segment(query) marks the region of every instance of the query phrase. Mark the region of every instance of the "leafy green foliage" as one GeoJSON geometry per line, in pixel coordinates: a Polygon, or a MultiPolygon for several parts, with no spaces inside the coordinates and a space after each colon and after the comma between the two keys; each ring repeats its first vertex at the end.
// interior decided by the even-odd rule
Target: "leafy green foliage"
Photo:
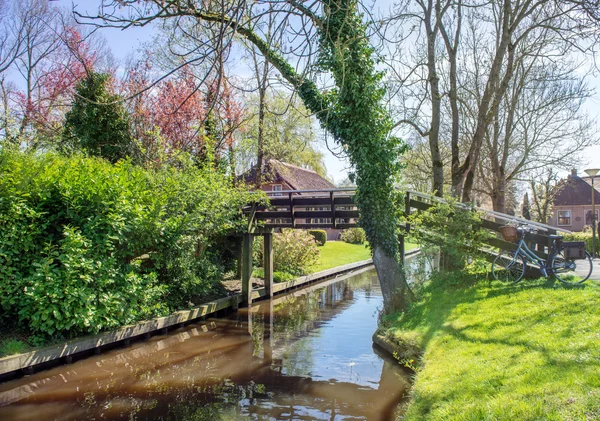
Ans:
{"type": "Polygon", "coordinates": [[[0,342],[0,357],[10,355],[22,353],[28,349],[28,345],[24,342],[20,340],[12,339],[8,339],[0,342]]]}
{"type": "Polygon", "coordinates": [[[230,231],[243,229],[240,207],[249,201],[249,192],[232,188],[224,176],[211,170],[192,167],[177,169],[170,168],[147,171],[126,161],[113,165],[101,159],[77,155],[67,158],[54,154],[35,155],[3,150],[0,155],[0,302],[5,317],[18,319],[29,330],[42,335],[72,335],[103,330],[187,306],[209,292],[221,279],[221,249],[216,240],[230,231]]]}
{"type": "MultiPolygon", "coordinates": [[[[563,241],[584,241],[586,245],[586,249],[591,255],[593,248],[593,234],[590,228],[590,230],[582,232],[573,232],[568,234],[564,234],[563,241]]],[[[597,232],[596,243],[596,249],[600,251],[600,241],[598,238],[598,234],[597,232]]]]}
{"type": "MultiPolygon", "coordinates": [[[[293,281],[298,276],[284,271],[273,271],[273,281],[276,283],[286,282],[293,281]]],[[[264,278],[264,268],[258,268],[253,271],[253,276],[259,278],[264,278]]]]}
{"type": "MultiPolygon", "coordinates": [[[[307,272],[308,267],[316,263],[319,257],[319,250],[315,241],[314,237],[304,230],[283,229],[280,233],[273,233],[273,266],[275,271],[287,272],[293,275],[300,275],[307,272]]],[[[254,241],[254,259],[259,262],[263,262],[263,241],[254,241]]]]}
{"type": "Polygon", "coordinates": [[[481,215],[473,209],[465,207],[461,209],[457,207],[458,203],[455,199],[447,198],[446,203],[436,202],[428,210],[412,214],[409,218],[412,227],[411,234],[412,238],[425,250],[434,246],[440,251],[442,258],[441,266],[447,269],[463,268],[468,256],[477,256],[480,248],[484,246],[484,241],[489,238],[491,234],[481,227],[481,215]]]}
{"type": "Polygon", "coordinates": [[[132,154],[133,140],[130,132],[129,117],[123,105],[119,96],[109,92],[109,83],[110,75],[91,72],[76,86],[77,95],[71,110],[65,115],[65,136],[67,144],[72,143],[88,151],[91,155],[103,157],[113,163],[132,154]]]}
{"type": "Polygon", "coordinates": [[[344,230],[341,234],[341,240],[348,243],[355,244],[363,244],[366,240],[366,235],[364,230],[360,228],[352,228],[344,230]]]}
{"type": "Polygon", "coordinates": [[[322,246],[326,244],[327,240],[327,232],[324,230],[308,230],[308,233],[313,236],[318,246],[322,246]]]}

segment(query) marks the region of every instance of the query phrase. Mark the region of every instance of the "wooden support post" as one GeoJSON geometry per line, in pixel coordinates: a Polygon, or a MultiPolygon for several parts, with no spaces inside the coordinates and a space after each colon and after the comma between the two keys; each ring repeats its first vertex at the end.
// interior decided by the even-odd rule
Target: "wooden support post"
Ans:
{"type": "Polygon", "coordinates": [[[236,246],[237,262],[236,275],[236,279],[241,279],[242,277],[242,273],[243,251],[243,241],[242,237],[238,237],[240,238],[236,238],[236,246]]]}
{"type": "Polygon", "coordinates": [[[273,296],[273,235],[272,231],[263,234],[264,242],[264,259],[263,263],[264,273],[264,283],[267,297],[272,298],[273,296]]]}
{"type": "Polygon", "coordinates": [[[249,307],[252,303],[252,286],[251,282],[253,266],[252,251],[253,235],[249,233],[243,235],[242,269],[242,307],[249,307]]]}
{"type": "MultiPolygon", "coordinates": [[[[403,266],[405,263],[405,235],[401,235],[399,240],[400,246],[400,250],[401,262],[403,266]]],[[[411,213],[410,198],[410,193],[406,191],[405,198],[405,208],[404,213],[405,219],[409,217],[411,213]]],[[[410,223],[406,222],[405,225],[405,232],[407,236],[410,231],[410,223]]]]}
{"type": "Polygon", "coordinates": [[[405,261],[405,236],[401,235],[399,237],[399,254],[401,259],[401,263],[404,267],[405,261]]]}
{"type": "Polygon", "coordinates": [[[336,218],[335,211],[335,200],[334,193],[332,190],[330,193],[331,207],[332,216],[331,214],[332,225],[334,229],[337,228],[336,218]]]}

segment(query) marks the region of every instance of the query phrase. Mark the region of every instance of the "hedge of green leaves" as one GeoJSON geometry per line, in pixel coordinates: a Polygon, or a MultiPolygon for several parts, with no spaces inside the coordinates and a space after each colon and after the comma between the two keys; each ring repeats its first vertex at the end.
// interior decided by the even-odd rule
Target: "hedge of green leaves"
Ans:
{"type": "Polygon", "coordinates": [[[107,329],[188,306],[211,289],[221,278],[220,248],[215,242],[225,234],[241,228],[240,207],[249,200],[249,193],[232,187],[225,176],[211,169],[175,168],[148,171],[124,161],[114,165],[104,160],[76,155],[68,158],[53,153],[31,154],[4,150],[0,152],[0,306],[4,317],[16,319],[26,328],[40,337],[66,337],[107,329]]]}

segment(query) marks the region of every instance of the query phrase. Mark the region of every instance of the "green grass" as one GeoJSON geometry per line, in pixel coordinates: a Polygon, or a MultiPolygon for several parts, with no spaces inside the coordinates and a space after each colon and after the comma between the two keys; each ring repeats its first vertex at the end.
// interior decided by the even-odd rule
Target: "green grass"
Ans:
{"type": "Polygon", "coordinates": [[[7,338],[0,341],[0,358],[6,356],[25,352],[29,350],[29,345],[22,341],[17,339],[7,338]]]}
{"type": "MultiPolygon", "coordinates": [[[[371,258],[370,250],[368,248],[365,244],[352,244],[341,241],[328,241],[324,246],[319,247],[320,255],[318,262],[309,268],[308,272],[312,273],[364,260],[371,258]]],[[[412,243],[406,242],[406,251],[411,250],[417,247],[417,245],[412,243]]]]}
{"type": "Polygon", "coordinates": [[[459,280],[453,275],[436,274],[428,285],[420,292],[418,302],[405,314],[398,314],[385,318],[382,327],[390,338],[419,345],[424,352],[416,377],[405,420],[600,420],[600,286],[591,280],[581,288],[567,288],[542,281],[525,281],[516,285],[507,285],[466,276],[459,280]]]}

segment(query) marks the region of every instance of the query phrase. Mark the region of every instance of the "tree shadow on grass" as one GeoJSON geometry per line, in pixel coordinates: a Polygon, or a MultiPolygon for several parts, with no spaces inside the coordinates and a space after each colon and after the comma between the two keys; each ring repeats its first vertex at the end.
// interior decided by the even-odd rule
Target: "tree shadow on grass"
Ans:
{"type": "MultiPolygon", "coordinates": [[[[481,301],[503,296],[513,295],[523,291],[544,289],[551,290],[584,290],[590,288],[597,288],[597,285],[586,284],[570,285],[563,284],[552,278],[541,278],[533,280],[525,280],[515,284],[507,284],[491,279],[489,273],[480,272],[476,273],[454,272],[434,272],[427,283],[422,286],[418,293],[417,299],[406,312],[400,316],[400,329],[405,330],[417,330],[421,332],[419,343],[422,350],[426,349],[429,343],[436,333],[445,330],[450,318],[457,306],[468,305],[481,301]]],[[[562,306],[568,306],[567,302],[562,306]]]]}

